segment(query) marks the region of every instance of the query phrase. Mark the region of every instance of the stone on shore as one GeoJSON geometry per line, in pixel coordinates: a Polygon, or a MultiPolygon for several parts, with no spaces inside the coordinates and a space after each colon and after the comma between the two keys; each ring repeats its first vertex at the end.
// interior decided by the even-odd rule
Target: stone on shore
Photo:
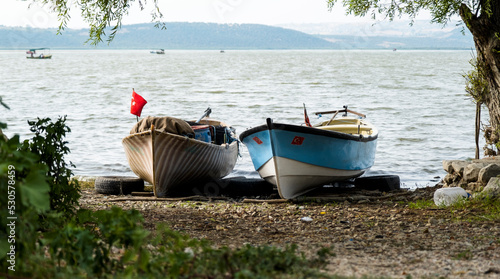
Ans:
{"type": "Polygon", "coordinates": [[[463,177],[464,170],[467,165],[470,163],[466,161],[455,161],[453,162],[452,163],[452,167],[455,173],[456,173],[460,176],[463,177]]]}
{"type": "Polygon", "coordinates": [[[484,184],[487,184],[491,178],[500,175],[500,165],[494,164],[490,164],[480,170],[478,177],[478,181],[484,184]]]}
{"type": "Polygon", "coordinates": [[[444,170],[449,173],[455,173],[460,175],[461,176],[462,176],[464,169],[467,165],[468,164],[466,161],[462,160],[444,160],[442,163],[444,170]]]}
{"type": "Polygon", "coordinates": [[[492,198],[495,198],[500,196],[500,177],[492,177],[489,181],[485,188],[484,187],[483,193],[492,198]]]}
{"type": "Polygon", "coordinates": [[[475,182],[478,181],[479,174],[482,168],[486,167],[489,164],[485,162],[479,162],[477,163],[472,163],[467,165],[464,170],[464,178],[467,183],[475,182]]]}
{"type": "Polygon", "coordinates": [[[449,173],[444,177],[443,182],[444,183],[443,187],[462,187],[472,192],[481,192],[491,179],[500,176],[500,157],[487,157],[487,158],[472,160],[445,160],[442,162],[444,170],[449,173]]]}

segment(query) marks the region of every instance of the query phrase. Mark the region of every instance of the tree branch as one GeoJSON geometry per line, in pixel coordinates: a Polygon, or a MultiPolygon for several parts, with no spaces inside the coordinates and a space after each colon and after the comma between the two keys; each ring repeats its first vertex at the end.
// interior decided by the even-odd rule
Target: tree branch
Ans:
{"type": "MultiPolygon", "coordinates": [[[[477,15],[472,13],[472,12],[468,6],[466,4],[462,3],[460,6],[459,10],[459,14],[461,18],[469,30],[474,34],[473,29],[475,29],[474,25],[475,26],[478,19],[477,15]]],[[[479,8],[479,6],[477,10],[481,9],[479,8]]]]}

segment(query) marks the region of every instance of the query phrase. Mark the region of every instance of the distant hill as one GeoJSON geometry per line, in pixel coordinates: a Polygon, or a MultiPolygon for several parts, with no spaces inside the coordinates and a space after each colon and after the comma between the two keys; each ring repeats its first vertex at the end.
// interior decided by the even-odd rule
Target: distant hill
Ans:
{"type": "Polygon", "coordinates": [[[474,44],[472,36],[467,28],[457,22],[450,22],[444,27],[438,24],[434,24],[429,21],[423,20],[416,21],[411,25],[409,20],[399,20],[397,21],[361,22],[351,23],[321,23],[299,24],[283,24],[278,26],[288,29],[291,29],[310,34],[329,41],[334,44],[334,48],[347,49],[385,49],[389,48],[408,49],[474,49],[474,44]]]}
{"type": "Polygon", "coordinates": [[[462,34],[460,30],[455,30],[442,37],[430,37],[416,36],[412,37],[408,36],[359,36],[337,35],[317,35],[317,37],[332,42],[334,48],[343,49],[450,49],[474,49],[473,39],[471,35],[466,36],[462,34]]]}
{"type": "MultiPolygon", "coordinates": [[[[117,35],[109,46],[105,43],[101,44],[99,48],[140,49],[154,49],[158,48],[171,49],[325,49],[332,48],[332,44],[324,39],[294,30],[255,24],[226,24],[204,23],[166,23],[166,30],[155,28],[153,24],[139,24],[122,26],[117,35]]],[[[88,38],[88,29],[75,30],[69,29],[64,30],[61,35],[56,35],[56,29],[12,28],[0,27],[0,48],[20,49],[38,46],[57,48],[89,48],[84,43],[88,38]]]]}
{"type": "MultiPolygon", "coordinates": [[[[275,49],[433,49],[470,49],[474,47],[471,35],[463,36],[458,28],[449,28],[445,30],[432,30],[427,27],[414,30],[395,24],[380,25],[374,30],[354,24],[344,24],[340,27],[327,24],[303,25],[289,26],[297,30],[285,28],[255,24],[180,23],[170,23],[166,24],[166,30],[155,28],[153,24],[146,24],[124,25],[109,46],[106,42],[100,44],[98,48],[125,49],[275,49]],[[312,32],[309,34],[300,31],[312,32]]],[[[88,29],[65,29],[61,35],[56,35],[57,29],[43,29],[0,26],[0,49],[24,49],[36,47],[48,47],[56,49],[76,49],[95,48],[85,43],[88,38],[88,29]]]]}

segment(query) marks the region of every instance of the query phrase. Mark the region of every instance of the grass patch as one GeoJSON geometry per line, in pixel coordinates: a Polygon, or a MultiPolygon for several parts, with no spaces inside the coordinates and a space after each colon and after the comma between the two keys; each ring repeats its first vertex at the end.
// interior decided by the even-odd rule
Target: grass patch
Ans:
{"type": "Polygon", "coordinates": [[[476,197],[459,201],[452,205],[447,207],[438,207],[435,205],[433,200],[420,200],[408,203],[408,207],[411,209],[420,209],[424,210],[441,208],[445,210],[449,210],[451,218],[456,221],[467,221],[471,222],[488,221],[500,221],[500,199],[496,198],[492,198],[482,195],[477,195],[476,197]]]}
{"type": "Polygon", "coordinates": [[[467,249],[459,253],[453,257],[453,259],[458,260],[471,260],[473,257],[473,252],[471,250],[467,249]]]}
{"type": "Polygon", "coordinates": [[[95,187],[95,181],[93,180],[91,181],[78,181],[79,187],[80,185],[81,190],[93,190],[95,187]]]}
{"type": "Polygon", "coordinates": [[[433,200],[416,200],[418,201],[408,203],[408,207],[411,209],[423,209],[436,208],[436,206],[433,200]]]}
{"type": "Polygon", "coordinates": [[[491,221],[500,221],[500,199],[496,198],[492,198],[485,196],[479,196],[466,202],[462,207],[469,209],[474,213],[470,221],[482,221],[486,220],[491,221]]]}

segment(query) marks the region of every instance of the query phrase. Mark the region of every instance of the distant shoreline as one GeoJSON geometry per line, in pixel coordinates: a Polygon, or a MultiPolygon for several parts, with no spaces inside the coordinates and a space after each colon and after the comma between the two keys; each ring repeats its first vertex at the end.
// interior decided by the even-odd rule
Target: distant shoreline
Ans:
{"type": "Polygon", "coordinates": [[[174,49],[183,50],[293,50],[298,49],[311,50],[316,49],[337,50],[354,49],[358,50],[399,49],[418,50],[455,49],[462,50],[474,48],[474,43],[471,35],[463,32],[458,28],[432,32],[427,27],[402,34],[391,32],[391,28],[386,26],[384,30],[363,29],[357,26],[332,27],[329,34],[321,33],[307,33],[287,28],[257,24],[231,24],[168,22],[166,30],[157,29],[153,24],[145,24],[123,25],[109,46],[105,36],[102,42],[96,47],[86,43],[89,38],[89,29],[66,29],[62,31],[62,35],[57,35],[57,29],[49,29],[0,26],[0,49],[19,49],[37,47],[49,47],[53,49],[162,49],[170,50],[174,49]],[[352,31],[345,34],[334,34],[343,31],[352,31]]]}
{"type": "MultiPolygon", "coordinates": [[[[370,49],[368,48],[365,49],[361,48],[343,49],[339,48],[325,49],[313,49],[315,48],[307,49],[249,49],[235,49],[225,48],[224,50],[225,52],[232,51],[394,51],[393,49],[375,48],[370,49]]],[[[52,50],[59,51],[59,50],[66,51],[81,51],[127,51],[149,51],[157,49],[155,48],[108,48],[100,47],[96,48],[88,47],[76,48],[48,47],[52,50]]],[[[470,51],[476,49],[470,48],[402,48],[396,51],[470,51]]],[[[193,49],[184,48],[186,49],[173,49],[163,48],[166,52],[169,51],[216,51],[218,52],[222,49],[208,49],[210,48],[202,49],[204,48],[197,49],[191,48],[193,49]]],[[[22,47],[10,48],[0,47],[0,51],[25,51],[28,49],[33,48],[28,46],[26,47],[22,47]]]]}

